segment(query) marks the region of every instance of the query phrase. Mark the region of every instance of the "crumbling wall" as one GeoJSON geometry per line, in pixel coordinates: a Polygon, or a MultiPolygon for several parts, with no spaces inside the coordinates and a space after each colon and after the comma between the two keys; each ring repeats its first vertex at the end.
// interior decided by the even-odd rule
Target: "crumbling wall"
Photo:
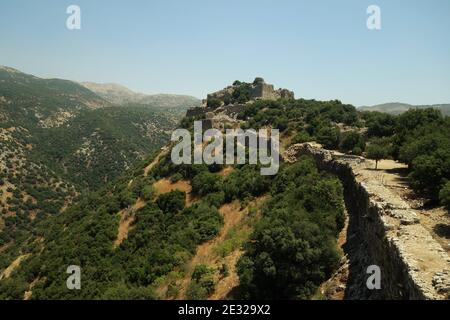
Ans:
{"type": "Polygon", "coordinates": [[[345,189],[345,197],[346,205],[349,216],[349,225],[346,248],[349,262],[349,274],[345,295],[346,299],[445,299],[450,291],[450,259],[448,255],[424,227],[420,225],[418,217],[408,204],[378,181],[364,179],[363,173],[360,169],[365,160],[363,157],[349,156],[319,148],[313,144],[300,144],[292,146],[285,154],[285,161],[294,161],[301,155],[308,155],[312,156],[320,169],[330,172],[338,176],[342,182],[345,189]],[[378,265],[381,270],[381,290],[369,290],[366,285],[366,281],[369,276],[366,272],[369,265],[378,265]]]}

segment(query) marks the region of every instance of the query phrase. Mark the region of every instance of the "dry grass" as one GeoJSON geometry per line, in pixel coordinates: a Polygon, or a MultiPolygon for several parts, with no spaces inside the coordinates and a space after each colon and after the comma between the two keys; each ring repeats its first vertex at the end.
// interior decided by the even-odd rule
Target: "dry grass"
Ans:
{"type": "Polygon", "coordinates": [[[230,166],[228,166],[224,168],[217,174],[222,177],[226,177],[230,174],[235,171],[234,167],[230,166]]]}
{"type": "Polygon", "coordinates": [[[144,170],[144,176],[148,176],[149,172],[153,169],[162,157],[167,154],[168,151],[166,150],[162,150],[158,155],[144,170]]]}
{"type": "Polygon", "coordinates": [[[202,264],[209,266],[216,270],[215,276],[216,282],[215,292],[208,299],[217,300],[225,299],[228,296],[232,289],[239,285],[239,279],[236,270],[236,264],[243,253],[241,246],[246,240],[251,232],[251,227],[247,220],[250,207],[259,207],[265,201],[266,197],[261,197],[251,202],[247,207],[242,208],[240,202],[236,201],[223,205],[219,210],[224,220],[223,225],[217,237],[203,244],[198,247],[195,255],[186,267],[185,277],[179,284],[180,291],[179,298],[186,299],[186,292],[191,280],[193,270],[197,265],[202,264]],[[228,270],[228,275],[225,277],[221,277],[218,270],[222,265],[226,265],[228,270]],[[228,250],[222,250],[224,245],[228,250]]]}
{"type": "Polygon", "coordinates": [[[173,183],[168,179],[161,179],[154,184],[155,191],[159,194],[163,194],[178,190],[186,193],[186,202],[187,206],[189,206],[193,204],[197,200],[192,194],[192,187],[189,181],[185,180],[181,180],[177,182],[173,183]]]}
{"type": "Polygon", "coordinates": [[[118,230],[118,234],[116,239],[113,244],[114,249],[115,248],[119,247],[122,242],[127,239],[129,231],[131,230],[133,222],[135,221],[135,212],[144,207],[145,207],[146,203],[140,197],[136,202],[131,208],[125,209],[119,212],[120,220],[118,230]]]}

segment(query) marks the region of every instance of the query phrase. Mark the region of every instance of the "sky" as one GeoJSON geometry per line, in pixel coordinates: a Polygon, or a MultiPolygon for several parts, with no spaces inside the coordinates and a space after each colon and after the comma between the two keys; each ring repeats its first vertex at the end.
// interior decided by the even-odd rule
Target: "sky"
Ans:
{"type": "Polygon", "coordinates": [[[337,99],[357,106],[393,102],[420,104],[450,103],[450,1],[442,0],[200,0],[0,0],[0,63],[40,77],[122,84],[135,91],[146,93],[172,93],[192,95],[201,98],[230,84],[235,80],[251,81],[258,76],[277,86],[293,90],[298,98],[325,100],[337,99]],[[68,5],[78,5],[81,10],[81,30],[69,30],[66,26],[68,5]],[[370,5],[377,5],[381,10],[381,30],[368,30],[366,22],[368,18],[367,9],[370,5]]]}

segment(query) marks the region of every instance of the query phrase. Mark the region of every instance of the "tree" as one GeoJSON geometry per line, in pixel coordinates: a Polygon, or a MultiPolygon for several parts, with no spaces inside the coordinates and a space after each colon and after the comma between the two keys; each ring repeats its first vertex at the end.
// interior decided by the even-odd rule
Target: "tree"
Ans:
{"type": "Polygon", "coordinates": [[[366,121],[366,125],[368,129],[368,137],[380,137],[391,136],[394,132],[396,121],[394,116],[385,113],[377,112],[365,112],[363,115],[366,121]]]}
{"type": "Polygon", "coordinates": [[[202,264],[200,265],[196,265],[192,274],[192,275],[191,279],[195,281],[200,281],[201,279],[201,278],[210,273],[212,273],[212,270],[206,265],[202,264]]]}
{"type": "Polygon", "coordinates": [[[449,211],[450,209],[450,180],[448,183],[447,181],[441,190],[439,195],[442,206],[443,204],[449,211]]]}
{"type": "Polygon", "coordinates": [[[384,145],[373,142],[367,148],[367,157],[370,159],[375,160],[376,164],[375,168],[377,171],[378,167],[378,162],[388,156],[388,152],[386,148],[384,145]]]}
{"type": "Polygon", "coordinates": [[[327,149],[335,149],[338,147],[339,141],[339,129],[335,127],[325,126],[318,130],[317,137],[317,142],[321,144],[327,149]]]}
{"type": "Polygon", "coordinates": [[[175,213],[184,209],[185,205],[185,193],[181,191],[177,190],[173,191],[165,194],[163,194],[158,198],[157,203],[158,206],[163,212],[168,213],[175,213]]]}
{"type": "Polygon", "coordinates": [[[416,158],[413,162],[412,168],[413,169],[409,176],[411,181],[411,185],[415,191],[423,194],[435,201],[439,199],[439,191],[441,186],[441,182],[443,177],[442,172],[442,162],[438,158],[431,155],[423,155],[416,158]]]}
{"type": "Polygon", "coordinates": [[[192,189],[193,193],[197,195],[204,196],[208,194],[221,191],[222,187],[222,182],[220,177],[216,175],[209,172],[202,172],[194,177],[192,180],[192,189]]]}
{"type": "Polygon", "coordinates": [[[340,149],[344,151],[345,152],[352,151],[356,148],[359,148],[360,150],[364,149],[364,145],[365,145],[363,138],[358,132],[354,131],[351,131],[344,134],[343,135],[342,140],[340,144],[340,149]]]}
{"type": "Polygon", "coordinates": [[[197,265],[194,270],[191,279],[192,280],[187,290],[186,295],[188,299],[197,300],[202,300],[206,299],[209,295],[213,293],[215,284],[213,277],[214,275],[214,270],[205,265],[197,265]]]}
{"type": "Polygon", "coordinates": [[[155,193],[156,193],[154,188],[153,185],[147,185],[142,189],[141,194],[142,198],[147,201],[151,201],[155,195],[155,193]]]}
{"type": "Polygon", "coordinates": [[[210,108],[215,109],[221,106],[222,105],[222,101],[216,98],[208,98],[207,101],[207,107],[210,108]]]}

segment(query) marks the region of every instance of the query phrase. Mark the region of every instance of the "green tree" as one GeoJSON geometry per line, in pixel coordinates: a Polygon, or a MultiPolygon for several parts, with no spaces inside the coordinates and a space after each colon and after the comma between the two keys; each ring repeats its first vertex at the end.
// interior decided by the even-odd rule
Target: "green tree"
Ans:
{"type": "Polygon", "coordinates": [[[317,134],[317,142],[321,144],[327,149],[335,149],[338,147],[339,143],[339,129],[335,127],[325,126],[321,128],[320,128],[317,134]]]}
{"type": "Polygon", "coordinates": [[[450,209],[450,181],[446,183],[440,191],[439,195],[442,206],[443,204],[449,211],[450,209]]]}
{"type": "Polygon", "coordinates": [[[152,201],[156,193],[154,186],[150,184],[145,186],[144,186],[141,192],[141,194],[142,198],[146,201],[152,201]]]}
{"type": "Polygon", "coordinates": [[[186,196],[184,192],[178,190],[174,190],[174,191],[164,194],[160,195],[157,201],[158,206],[163,212],[168,213],[175,213],[180,211],[184,209],[185,205],[185,196],[186,196]]]}
{"type": "Polygon", "coordinates": [[[202,172],[194,177],[192,180],[192,189],[193,193],[197,195],[204,196],[208,194],[221,191],[222,187],[222,182],[221,178],[217,175],[213,174],[209,172],[202,172]]]}
{"type": "Polygon", "coordinates": [[[435,201],[439,199],[439,189],[440,191],[443,176],[442,167],[443,169],[442,162],[438,158],[431,155],[423,155],[416,158],[413,162],[412,168],[413,169],[409,176],[411,181],[411,185],[415,191],[421,193],[435,201]]]}
{"type": "Polygon", "coordinates": [[[368,145],[367,149],[367,157],[370,159],[375,160],[376,164],[375,167],[376,171],[378,168],[378,162],[383,159],[384,159],[388,156],[388,152],[385,145],[375,142],[373,142],[368,145]]]}
{"type": "Polygon", "coordinates": [[[356,148],[359,148],[360,150],[364,149],[365,145],[362,135],[355,131],[349,131],[351,132],[344,133],[341,140],[340,145],[340,149],[346,152],[351,151],[352,151],[356,148]]]}

